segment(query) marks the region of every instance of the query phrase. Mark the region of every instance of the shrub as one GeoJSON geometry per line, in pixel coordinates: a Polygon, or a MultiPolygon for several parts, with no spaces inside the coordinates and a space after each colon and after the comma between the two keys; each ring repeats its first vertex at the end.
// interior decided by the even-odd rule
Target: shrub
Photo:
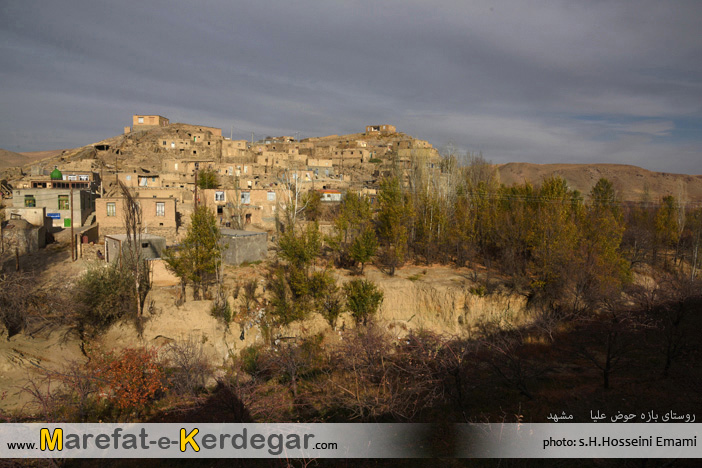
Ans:
{"type": "Polygon", "coordinates": [[[212,369],[204,353],[203,344],[202,340],[196,340],[190,336],[189,338],[171,342],[166,347],[163,356],[166,364],[169,368],[168,385],[177,395],[194,395],[205,386],[206,379],[211,375],[212,369]]]}
{"type": "Polygon", "coordinates": [[[226,299],[222,298],[214,301],[210,310],[210,315],[218,320],[226,327],[231,323],[232,317],[232,312],[228,302],[226,299]]]}
{"type": "Polygon", "coordinates": [[[122,269],[115,263],[107,266],[97,266],[86,271],[78,282],[76,289],[76,296],[78,303],[78,329],[82,337],[98,335],[124,316],[137,318],[137,301],[134,286],[134,278],[132,272],[127,269],[122,269]]]}
{"type": "Polygon", "coordinates": [[[100,388],[100,398],[104,398],[119,411],[142,413],[150,401],[154,399],[160,391],[165,390],[163,369],[158,362],[156,350],[144,348],[127,348],[117,354],[113,352],[101,353],[91,357],[90,368],[100,388]]]}
{"type": "Polygon", "coordinates": [[[351,281],[344,285],[344,291],[347,296],[347,306],[358,323],[362,323],[366,325],[368,320],[376,313],[382,302],[384,296],[383,292],[378,290],[377,286],[372,281],[359,279],[351,281]]]}

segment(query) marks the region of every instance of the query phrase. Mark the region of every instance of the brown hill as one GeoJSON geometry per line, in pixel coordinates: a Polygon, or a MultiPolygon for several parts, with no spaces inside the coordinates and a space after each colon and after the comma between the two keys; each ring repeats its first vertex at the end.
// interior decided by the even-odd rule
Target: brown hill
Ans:
{"type": "Polygon", "coordinates": [[[25,156],[21,154],[2,149],[0,149],[0,169],[5,169],[11,167],[18,166],[22,166],[28,162],[25,156]]]}
{"type": "Polygon", "coordinates": [[[57,156],[62,153],[63,150],[56,150],[18,153],[2,149],[0,149],[0,170],[6,169],[12,167],[21,167],[36,161],[57,156]]]}
{"type": "Polygon", "coordinates": [[[538,184],[548,177],[556,174],[566,179],[570,187],[587,195],[598,180],[603,177],[611,181],[615,189],[623,201],[640,201],[647,196],[650,201],[657,201],[664,196],[671,195],[688,202],[702,202],[702,175],[689,175],[654,172],[636,166],[615,164],[550,164],[508,163],[497,167],[501,183],[507,185],[520,184],[527,181],[533,184],[538,184]]]}

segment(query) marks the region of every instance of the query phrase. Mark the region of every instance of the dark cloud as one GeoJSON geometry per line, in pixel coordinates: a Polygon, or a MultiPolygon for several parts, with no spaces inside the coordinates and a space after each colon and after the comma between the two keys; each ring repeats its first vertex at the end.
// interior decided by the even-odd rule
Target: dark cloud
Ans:
{"type": "Polygon", "coordinates": [[[232,2],[227,0],[194,2],[122,2],[5,0],[0,7],[0,113],[0,146],[15,151],[77,146],[118,134],[134,113],[159,113],[175,120],[218,126],[238,137],[297,133],[308,136],[361,131],[367,123],[393,123],[401,130],[441,146],[450,143],[465,150],[480,151],[494,161],[631,163],[658,170],[700,173],[701,136],[693,136],[702,121],[702,36],[698,32],[702,6],[698,1],[579,2],[457,1],[232,2]]]}

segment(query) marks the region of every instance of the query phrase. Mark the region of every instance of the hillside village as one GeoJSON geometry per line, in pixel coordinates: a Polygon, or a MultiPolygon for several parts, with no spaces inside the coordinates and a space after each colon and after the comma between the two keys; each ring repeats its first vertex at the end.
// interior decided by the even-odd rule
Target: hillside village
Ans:
{"type": "MultiPolygon", "coordinates": [[[[233,140],[223,136],[220,128],[170,122],[168,118],[157,115],[133,115],[131,126],[125,127],[123,134],[37,162],[30,169],[3,180],[2,195],[10,224],[5,234],[6,240],[20,235],[22,242],[16,242],[20,255],[43,247],[48,234],[58,231],[72,232],[77,256],[96,253],[95,245],[104,245],[107,237],[119,243],[119,236],[124,234],[122,184],[130,189],[142,207],[144,233],[157,241],[152,253],[158,255],[163,247],[177,243],[185,234],[195,204],[208,206],[215,212],[221,228],[233,235],[238,231],[273,233],[276,229],[276,211],[293,199],[309,191],[317,191],[323,204],[337,204],[348,190],[362,193],[373,200],[380,178],[393,168],[421,165],[440,176],[440,155],[429,143],[399,132],[393,125],[368,125],[363,133],[299,139],[288,136],[268,137],[257,141],[233,140]],[[211,188],[198,189],[197,175],[208,173],[217,176],[211,188]]],[[[104,251],[107,260],[115,257],[104,251]]],[[[258,254],[248,260],[260,259],[258,254]]]]}
{"type": "Polygon", "coordinates": [[[157,115],[136,115],[121,135],[3,171],[0,291],[0,418],[162,421],[184,409],[214,420],[241,421],[237,400],[254,421],[462,421],[504,418],[505,407],[520,420],[545,421],[552,407],[567,407],[586,422],[592,407],[626,411],[668,410],[672,392],[676,410],[692,413],[700,378],[700,283],[702,232],[702,177],[657,173],[622,165],[492,165],[479,156],[460,168],[455,158],[441,156],[429,143],[397,131],[392,125],[368,125],[363,133],[300,139],[284,135],[251,141],[227,139],[219,128],[177,123],[157,115]],[[121,374],[113,387],[94,377],[101,356],[120,364],[136,354],[144,368],[141,376],[163,371],[163,392],[147,387],[138,408],[117,398],[121,374]],[[142,211],[140,241],[131,243],[126,213],[142,211]],[[129,258],[147,259],[148,268],[134,267],[129,258]],[[200,259],[206,244],[215,260],[200,259]],[[80,398],[95,406],[74,408],[80,398]],[[52,394],[51,378],[63,383],[52,394]],[[346,382],[359,382],[351,391],[346,382]]]}

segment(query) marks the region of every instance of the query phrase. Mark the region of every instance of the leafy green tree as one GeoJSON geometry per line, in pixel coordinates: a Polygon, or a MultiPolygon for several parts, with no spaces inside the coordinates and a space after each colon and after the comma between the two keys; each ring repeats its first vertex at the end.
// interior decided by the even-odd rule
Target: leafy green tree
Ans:
{"type": "Polygon", "coordinates": [[[375,231],[370,224],[367,224],[362,231],[354,240],[349,249],[349,256],[355,261],[361,264],[361,273],[363,273],[364,265],[374,257],[378,247],[378,243],[375,231]]]}
{"type": "Polygon", "coordinates": [[[367,197],[362,196],[352,191],[348,191],[339,207],[338,213],[334,220],[334,233],[330,236],[326,236],[326,241],[337,256],[336,261],[337,265],[341,267],[346,267],[351,265],[350,248],[356,238],[363,230],[366,225],[371,221],[372,213],[370,202],[367,197]]]}
{"type": "Polygon", "coordinates": [[[409,227],[412,223],[413,210],[411,199],[403,192],[401,183],[398,177],[383,179],[380,185],[380,191],[378,197],[380,208],[378,215],[378,233],[384,251],[383,256],[384,263],[390,268],[390,276],[394,275],[395,269],[405,261],[409,236],[409,227]]]}
{"type": "Polygon", "coordinates": [[[189,278],[189,274],[193,269],[192,258],[182,251],[182,244],[181,246],[167,247],[162,253],[162,257],[166,265],[166,268],[175,274],[180,280],[181,291],[179,301],[186,302],[186,289],[189,278]]]}
{"type": "Polygon", "coordinates": [[[347,298],[347,307],[351,312],[357,323],[367,324],[368,320],[375,314],[382,303],[384,295],[372,281],[367,280],[357,279],[346,283],[343,288],[347,298]]]}
{"type": "Polygon", "coordinates": [[[602,301],[609,302],[617,298],[621,293],[623,286],[631,280],[629,264],[624,257],[621,247],[625,227],[620,211],[616,205],[612,205],[614,199],[601,197],[597,203],[594,188],[590,195],[593,202],[586,210],[580,222],[580,238],[576,265],[571,274],[575,286],[574,295],[576,301],[581,301],[573,307],[577,310],[577,305],[592,305],[602,301]],[[602,200],[609,200],[609,203],[602,203],[602,200]]]}
{"type": "Polygon", "coordinates": [[[77,331],[81,340],[99,335],[122,318],[136,318],[138,314],[138,307],[134,284],[134,278],[132,270],[125,268],[120,268],[119,263],[110,263],[107,267],[99,266],[90,269],[81,276],[76,286],[77,312],[78,310],[77,331]]]}
{"type": "Polygon", "coordinates": [[[271,326],[286,326],[293,322],[305,319],[310,313],[310,304],[308,284],[305,274],[298,268],[292,265],[288,266],[278,265],[269,272],[267,285],[270,291],[270,306],[267,312],[272,318],[271,326]]]}
{"type": "Polygon", "coordinates": [[[178,248],[166,254],[166,264],[168,269],[181,278],[181,285],[183,289],[188,281],[193,284],[193,300],[198,300],[205,295],[209,286],[215,281],[221,262],[221,254],[220,233],[217,221],[213,212],[205,206],[198,206],[191,216],[191,223],[185,238],[178,248]]]}
{"type": "Polygon", "coordinates": [[[609,211],[616,214],[619,214],[618,200],[612,184],[607,178],[600,178],[593,188],[591,190],[590,194],[591,204],[594,209],[598,211],[609,211]]]}
{"type": "Polygon", "coordinates": [[[305,229],[299,231],[294,228],[288,229],[280,235],[278,244],[280,256],[289,262],[293,265],[307,273],[309,267],[314,261],[319,256],[322,244],[322,238],[317,223],[309,223],[305,229]]]}
{"type": "Polygon", "coordinates": [[[219,187],[219,183],[217,174],[214,169],[204,169],[199,171],[198,172],[198,187],[201,189],[213,189],[219,187]]]}
{"type": "Polygon", "coordinates": [[[344,310],[344,302],[339,288],[335,282],[328,288],[325,296],[321,298],[320,313],[329,324],[332,329],[336,330],[337,319],[344,310]]]}
{"type": "Polygon", "coordinates": [[[675,247],[679,240],[680,229],[678,218],[679,215],[678,210],[679,210],[674,196],[667,196],[663,198],[662,203],[658,209],[655,216],[655,239],[654,264],[657,256],[658,249],[663,249],[675,247]]]}
{"type": "Polygon", "coordinates": [[[315,190],[309,190],[302,198],[303,204],[305,207],[304,214],[306,221],[312,221],[316,222],[320,220],[322,214],[322,210],[321,193],[315,190]]]}
{"type": "Polygon", "coordinates": [[[536,278],[534,285],[539,293],[549,301],[554,301],[563,295],[571,278],[570,273],[577,267],[578,259],[576,252],[580,235],[577,215],[580,209],[579,202],[576,194],[568,188],[566,181],[559,177],[552,177],[545,180],[537,192],[534,216],[535,222],[529,237],[531,256],[531,265],[536,278]]]}

